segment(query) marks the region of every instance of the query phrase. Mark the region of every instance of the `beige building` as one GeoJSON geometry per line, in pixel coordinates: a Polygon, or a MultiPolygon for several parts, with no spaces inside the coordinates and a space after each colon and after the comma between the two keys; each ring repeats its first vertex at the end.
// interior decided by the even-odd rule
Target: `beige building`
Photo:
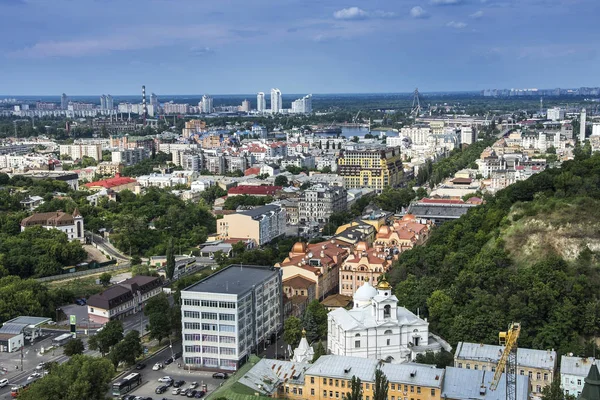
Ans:
{"type": "Polygon", "coordinates": [[[74,144],[70,145],[60,145],[59,150],[61,156],[65,155],[69,156],[72,160],[80,160],[85,156],[90,157],[98,161],[102,161],[102,148],[101,144],[74,144]]]}
{"type": "Polygon", "coordinates": [[[314,244],[308,244],[301,242],[296,243],[287,257],[282,262],[275,265],[275,267],[281,268],[283,272],[283,280],[296,276],[301,276],[315,283],[316,285],[316,297],[321,300],[331,293],[337,292],[339,281],[339,269],[343,261],[348,256],[348,251],[334,242],[328,241],[314,244]]]}
{"type": "Polygon", "coordinates": [[[416,245],[420,245],[425,243],[429,237],[433,224],[429,221],[418,221],[414,215],[410,214],[406,214],[399,220],[395,220],[391,227],[386,225],[380,227],[375,238],[375,245],[381,247],[387,252],[393,254],[398,254],[404,251],[412,248],[416,245]]]}
{"type": "Polygon", "coordinates": [[[269,204],[264,206],[249,210],[237,212],[229,215],[224,215],[223,219],[217,220],[217,229],[219,237],[222,239],[236,238],[241,239],[252,239],[260,246],[284,234],[286,221],[286,213],[284,208],[277,204],[269,204]]]}
{"type": "MultiPolygon", "coordinates": [[[[530,390],[531,394],[539,397],[544,387],[549,386],[554,378],[555,371],[557,366],[557,353],[553,350],[537,350],[533,349],[519,348],[517,352],[517,370],[519,375],[523,375],[529,377],[530,390]]],[[[456,348],[454,359],[454,367],[487,371],[495,371],[497,363],[500,359],[504,346],[490,345],[475,343],[459,342],[456,348]]]]}
{"type": "Polygon", "coordinates": [[[105,175],[114,176],[117,174],[121,174],[123,171],[124,166],[122,163],[102,162],[98,164],[96,172],[100,175],[105,175]]]}
{"type": "Polygon", "coordinates": [[[344,295],[351,296],[355,293],[357,289],[367,281],[371,282],[371,286],[376,286],[379,278],[383,274],[388,271],[391,266],[391,261],[386,258],[386,253],[380,248],[375,248],[370,246],[365,242],[359,242],[349,256],[343,263],[339,271],[340,277],[339,293],[344,295]]]}

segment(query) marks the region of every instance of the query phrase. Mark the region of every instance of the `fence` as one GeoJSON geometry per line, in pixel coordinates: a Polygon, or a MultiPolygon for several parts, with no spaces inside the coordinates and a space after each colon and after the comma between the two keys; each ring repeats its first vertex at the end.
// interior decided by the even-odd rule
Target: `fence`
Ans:
{"type": "Polygon", "coordinates": [[[104,272],[117,270],[127,268],[129,267],[129,263],[123,263],[119,265],[113,265],[111,266],[92,269],[70,273],[39,278],[35,279],[40,282],[46,282],[58,280],[69,279],[74,277],[78,277],[82,276],[91,275],[104,272]]]}

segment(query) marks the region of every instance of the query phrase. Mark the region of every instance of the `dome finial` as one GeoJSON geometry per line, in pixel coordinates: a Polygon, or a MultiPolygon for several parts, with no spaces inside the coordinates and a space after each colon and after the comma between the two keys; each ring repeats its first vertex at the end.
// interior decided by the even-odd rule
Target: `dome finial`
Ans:
{"type": "Polygon", "coordinates": [[[306,337],[306,331],[303,327],[302,332],[302,337],[306,337]]]}

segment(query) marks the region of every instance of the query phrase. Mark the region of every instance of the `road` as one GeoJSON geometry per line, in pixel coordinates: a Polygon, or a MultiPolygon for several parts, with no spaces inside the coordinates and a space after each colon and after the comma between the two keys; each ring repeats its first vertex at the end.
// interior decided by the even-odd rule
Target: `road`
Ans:
{"type": "Polygon", "coordinates": [[[102,250],[110,255],[111,257],[122,260],[127,260],[130,258],[125,255],[121,253],[113,246],[101,236],[90,231],[86,231],[86,235],[90,235],[92,239],[92,243],[94,243],[102,250]]]}

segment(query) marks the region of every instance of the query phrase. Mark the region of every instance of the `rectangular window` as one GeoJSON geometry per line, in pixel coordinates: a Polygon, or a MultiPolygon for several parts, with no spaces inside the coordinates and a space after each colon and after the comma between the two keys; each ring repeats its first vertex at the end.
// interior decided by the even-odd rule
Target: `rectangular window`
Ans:
{"type": "Polygon", "coordinates": [[[235,314],[219,314],[219,320],[224,321],[235,321],[235,314]]]}
{"type": "Polygon", "coordinates": [[[219,331],[224,332],[235,332],[235,326],[233,325],[228,325],[220,324],[219,327],[219,331]]]}
{"type": "Polygon", "coordinates": [[[391,384],[391,390],[395,390],[395,384],[391,384]]]}
{"type": "Polygon", "coordinates": [[[323,390],[323,397],[326,398],[327,396],[327,391],[325,390],[323,390]]]}
{"type": "Polygon", "coordinates": [[[216,325],[218,324],[213,324],[203,323],[202,325],[201,323],[202,330],[215,331],[217,331],[218,326],[216,325]]]}
{"type": "Polygon", "coordinates": [[[356,340],[355,343],[355,348],[360,348],[360,340],[356,340]]]}
{"type": "Polygon", "coordinates": [[[313,384],[314,384],[314,377],[310,377],[310,383],[313,384]]]}
{"type": "Polygon", "coordinates": [[[370,388],[370,384],[368,383],[366,383],[366,389],[368,390],[370,388]]]}
{"type": "Polygon", "coordinates": [[[338,398],[339,398],[339,393],[337,390],[335,393],[335,397],[338,398]]]}
{"type": "Polygon", "coordinates": [[[236,354],[236,350],[235,348],[231,348],[221,347],[220,350],[220,354],[225,355],[234,355],[236,354]]]}
{"type": "Polygon", "coordinates": [[[546,373],[544,373],[544,381],[548,381],[548,374],[546,373]]]}
{"type": "Polygon", "coordinates": [[[225,336],[221,336],[219,341],[221,342],[219,343],[227,343],[232,344],[236,342],[236,338],[234,337],[225,336]]]}
{"type": "Polygon", "coordinates": [[[335,381],[335,386],[338,387],[339,385],[339,381],[337,378],[335,381]]]}
{"type": "Polygon", "coordinates": [[[431,395],[432,397],[435,396],[435,389],[431,389],[431,395]]]}
{"type": "Polygon", "coordinates": [[[327,378],[323,378],[323,385],[327,385],[327,378]]]}
{"type": "Polygon", "coordinates": [[[414,393],[414,386],[411,385],[410,390],[411,393],[414,393]]]}
{"type": "Polygon", "coordinates": [[[315,395],[315,391],[314,388],[311,388],[311,396],[314,396],[315,395]]]}
{"type": "Polygon", "coordinates": [[[217,318],[217,313],[209,312],[202,312],[201,315],[202,315],[202,319],[207,319],[216,320],[217,318]]]}
{"type": "Polygon", "coordinates": [[[332,386],[333,384],[333,379],[330,378],[329,381],[329,385],[332,386]]]}
{"type": "Polygon", "coordinates": [[[199,319],[200,317],[200,312],[196,311],[186,311],[188,310],[184,311],[184,317],[188,318],[192,318],[199,319]]]}
{"type": "Polygon", "coordinates": [[[417,393],[420,394],[421,392],[421,387],[418,386],[417,389],[417,393]]]}

